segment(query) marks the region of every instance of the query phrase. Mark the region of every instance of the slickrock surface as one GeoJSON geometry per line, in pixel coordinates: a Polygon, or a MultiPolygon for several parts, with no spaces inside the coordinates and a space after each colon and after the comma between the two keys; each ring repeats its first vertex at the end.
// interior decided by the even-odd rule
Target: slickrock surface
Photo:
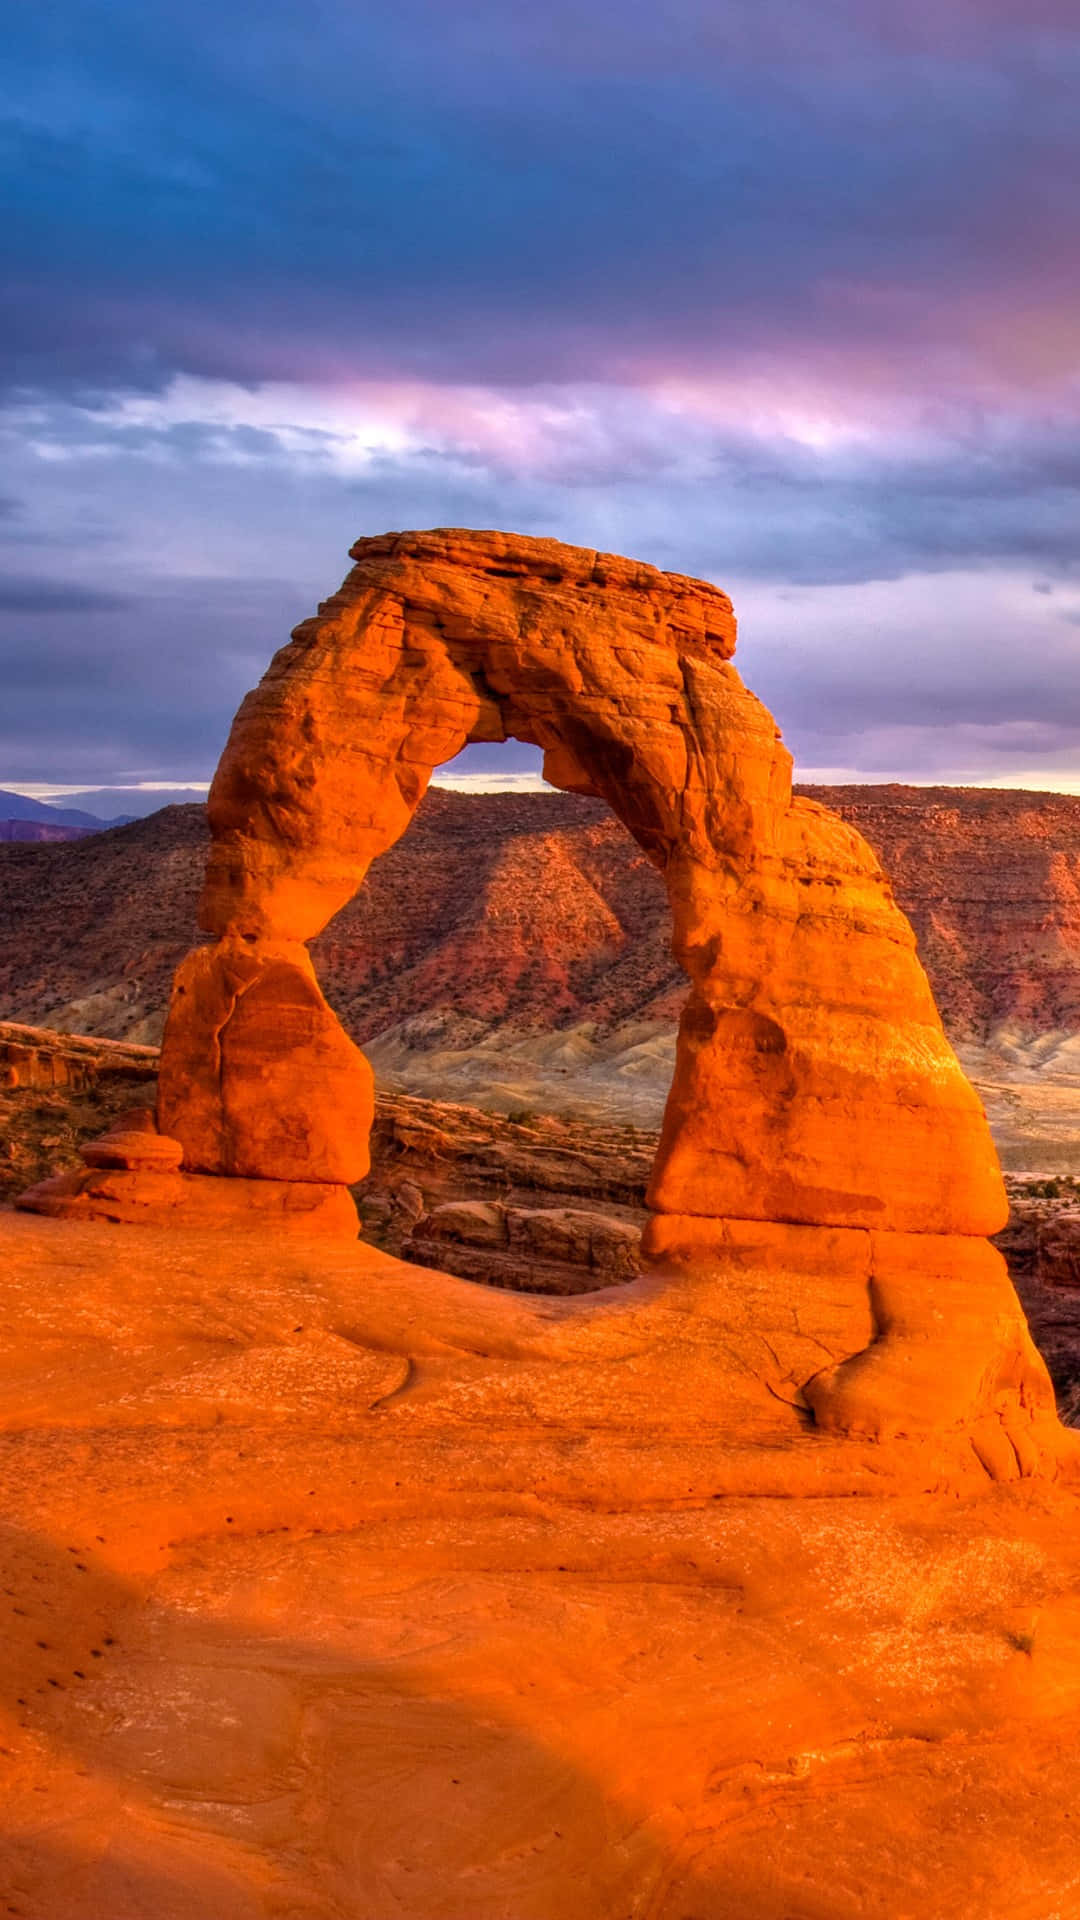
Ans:
{"type": "Polygon", "coordinates": [[[1071,1487],[1037,1480],[1000,1485],[899,1442],[877,1447],[815,1434],[790,1404],[791,1339],[765,1382],[760,1343],[739,1306],[778,1284],[776,1265],[743,1267],[717,1325],[707,1299],[669,1303],[665,1336],[642,1281],[593,1301],[524,1301],[365,1252],[76,1224],[0,1213],[0,1500],[0,1760],[4,1789],[0,1884],[24,1920],[388,1920],[731,1920],[1043,1920],[1080,1902],[1075,1812],[1080,1746],[1080,1516],[1071,1487]]]}

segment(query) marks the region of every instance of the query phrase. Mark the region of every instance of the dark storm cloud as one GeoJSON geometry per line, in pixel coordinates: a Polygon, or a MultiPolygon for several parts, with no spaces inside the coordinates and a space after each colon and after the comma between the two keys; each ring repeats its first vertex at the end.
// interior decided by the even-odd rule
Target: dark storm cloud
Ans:
{"type": "Polygon", "coordinates": [[[0,614],[17,614],[23,616],[58,614],[84,614],[92,612],[115,611],[130,605],[130,598],[124,595],[79,584],[58,582],[0,574],[0,614]]]}
{"type": "Polygon", "coordinates": [[[11,494],[0,535],[11,572],[0,584],[0,772],[8,780],[192,779],[209,774],[236,702],[291,627],[342,574],[349,539],[395,525],[506,525],[627,552],[734,587],[748,679],[775,705],[804,761],[937,770],[947,734],[976,766],[1080,753],[1077,548],[1080,446],[1076,311],[1080,295],[1080,20],[1073,0],[752,0],[655,0],[645,9],[592,0],[513,8],[501,0],[213,4],[208,0],[61,0],[15,11],[8,25],[0,158],[12,187],[0,319],[0,457],[11,494]]]}
{"type": "Polygon", "coordinates": [[[891,447],[880,442],[815,450],[786,438],[683,425],[679,446],[679,422],[639,417],[610,424],[606,434],[556,436],[530,472],[462,445],[373,458],[348,490],[371,523],[424,524],[439,518],[479,525],[511,507],[515,524],[558,523],[564,537],[603,545],[617,536],[672,570],[812,585],[859,582],[985,566],[1021,566],[1070,578],[1080,567],[1080,431],[1013,424],[926,438],[919,447],[891,447]]]}
{"type": "Polygon", "coordinates": [[[500,524],[639,554],[659,565],[712,577],[734,590],[741,623],[740,660],[749,682],[776,711],[803,763],[919,768],[942,731],[973,727],[970,752],[991,768],[1080,746],[1080,598],[1075,531],[1080,515],[1080,461],[1065,429],[1005,421],[904,447],[843,442],[829,451],[698,424],[680,430],[667,413],[632,402],[606,410],[597,395],[560,415],[513,457],[459,421],[447,443],[376,449],[343,466],[344,435],[312,427],[230,427],[214,421],[137,422],[58,404],[34,414],[33,437],[12,435],[3,452],[27,500],[26,518],[67,528],[55,558],[73,577],[44,584],[63,607],[107,580],[124,582],[117,608],[0,617],[0,764],[9,780],[101,781],[208,778],[236,705],[288,632],[345,573],[350,540],[394,525],[500,524]],[[71,543],[72,504],[90,496],[114,516],[71,543]],[[959,567],[969,582],[960,598],[952,581],[959,567]]]}
{"type": "Polygon", "coordinates": [[[12,24],[4,157],[20,210],[8,243],[7,300],[0,337],[12,381],[158,388],[176,368],[238,380],[358,374],[519,380],[622,376],[653,364],[709,365],[727,355],[945,348],[966,335],[998,369],[1071,350],[1030,333],[1024,311],[1077,293],[1078,23],[1064,5],[941,7],[848,6],[673,4],[635,11],[603,1],[535,10],[414,0],[392,9],[268,1],[257,8],[63,1],[19,11],[12,24]]]}
{"type": "Polygon", "coordinates": [[[143,779],[186,780],[214,767],[236,706],[305,607],[294,586],[274,580],[141,580],[117,613],[94,607],[73,621],[66,607],[38,612],[28,626],[22,608],[0,620],[0,668],[5,688],[0,720],[0,765],[9,781],[102,784],[143,779]]]}

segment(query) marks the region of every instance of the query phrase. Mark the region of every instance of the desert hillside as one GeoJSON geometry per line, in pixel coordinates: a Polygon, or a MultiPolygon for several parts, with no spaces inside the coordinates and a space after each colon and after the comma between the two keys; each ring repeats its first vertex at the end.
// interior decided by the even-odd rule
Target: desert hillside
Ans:
{"type": "MultiPolygon", "coordinates": [[[[338,916],[316,946],[317,965],[330,997],[357,1037],[368,1039],[395,1023],[445,1006],[459,1014],[462,1035],[475,1038],[506,1021],[548,1030],[588,1018],[611,1026],[635,1017],[673,1021],[681,1001],[682,977],[667,951],[668,911],[659,877],[602,804],[559,794],[469,796],[433,790],[405,839],[376,864],[358,897],[338,916]]],[[[196,937],[195,916],[206,846],[205,810],[195,806],[170,809],[77,845],[0,848],[0,1011],[7,1016],[127,1038],[158,1038],[174,966],[196,937]]]]}
{"type": "Polygon", "coordinates": [[[1005,1029],[1026,1040],[1080,1030],[1080,799],[1063,794],[965,788],[845,786],[804,789],[854,825],[876,850],[915,929],[922,957],[951,1036],[958,1041],[984,1041],[1005,1029]]]}
{"type": "MultiPolygon", "coordinates": [[[[363,889],[316,944],[320,973],[333,1000],[359,1038],[368,1039],[398,1021],[445,1005],[470,1023],[564,1027],[586,1017],[605,1027],[642,1018],[671,1020],[681,1000],[682,979],[667,951],[669,919],[659,878],[603,803],[556,793],[480,795],[431,790],[407,836],[374,866],[363,889]]],[[[969,789],[853,786],[803,790],[853,823],[874,846],[915,929],[945,1020],[955,1040],[984,1040],[1004,1026],[1027,1038],[1080,1029],[1080,799],[1065,795],[969,789]]],[[[174,964],[191,942],[206,839],[202,807],[173,808],[81,841],[0,849],[0,1012],[9,1018],[65,1020],[77,1031],[95,1002],[89,1030],[127,1038],[156,1037],[174,964]]]]}
{"type": "MultiPolygon", "coordinates": [[[[405,838],[373,867],[365,885],[315,945],[316,964],[329,997],[388,1085],[511,1108],[549,1104],[655,1124],[670,1076],[674,1027],[685,984],[668,951],[669,915],[659,877],[603,804],[559,793],[477,796],[432,790],[405,838]]],[[[950,1034],[982,1087],[1008,1164],[1059,1168],[1073,1162],[1080,1079],[1080,800],[1060,795],[945,788],[847,787],[806,790],[856,825],[875,847],[912,922],[950,1034]]],[[[0,1017],[142,1042],[158,1041],[173,970],[192,940],[206,841],[204,810],[181,806],[74,843],[0,846],[0,1017]]]]}

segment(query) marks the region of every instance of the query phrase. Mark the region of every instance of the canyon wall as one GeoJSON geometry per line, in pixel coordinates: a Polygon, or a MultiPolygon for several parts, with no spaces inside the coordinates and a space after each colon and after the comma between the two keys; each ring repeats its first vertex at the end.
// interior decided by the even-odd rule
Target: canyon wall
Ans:
{"type": "MultiPolygon", "coordinates": [[[[604,804],[559,793],[471,795],[432,788],[423,799],[405,838],[388,850],[314,945],[316,967],[329,999],[361,1044],[406,1020],[422,1024],[443,1008],[445,1031],[472,1045],[507,1023],[544,1032],[592,1021],[606,1029],[641,1020],[675,1024],[686,982],[670,955],[670,917],[659,876],[604,804]]],[[[1021,1046],[1057,1046],[1080,1031],[1080,799],[1064,795],[968,789],[854,786],[798,788],[850,821],[874,847],[913,926],[939,1008],[953,1043],[984,1042],[1004,1033],[1021,1046]]],[[[159,1040],[173,970],[192,941],[208,840],[203,807],[174,807],[75,845],[0,847],[0,1015],[133,1039],[159,1040]]]]}

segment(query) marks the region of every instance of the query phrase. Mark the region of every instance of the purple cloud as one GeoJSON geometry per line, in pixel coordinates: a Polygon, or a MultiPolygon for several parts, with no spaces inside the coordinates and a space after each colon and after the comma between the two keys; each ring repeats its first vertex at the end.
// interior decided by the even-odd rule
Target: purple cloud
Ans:
{"type": "Polygon", "coordinates": [[[1080,479],[1078,84],[1080,25],[1072,0],[840,0],[814,11],[799,0],[666,0],[634,10],[600,0],[511,9],[498,0],[402,0],[390,11],[323,0],[305,15],[281,0],[241,13],[191,0],[57,2],[13,17],[0,134],[16,196],[0,317],[0,436],[11,499],[0,526],[8,586],[0,581],[0,772],[10,779],[115,780],[134,769],[178,781],[209,773],[234,704],[289,627],[340,575],[351,538],[392,525],[503,524],[621,550],[718,579],[738,594],[747,677],[774,703],[805,763],[939,770],[947,738],[974,769],[1080,757],[1074,588],[1080,479]]]}

